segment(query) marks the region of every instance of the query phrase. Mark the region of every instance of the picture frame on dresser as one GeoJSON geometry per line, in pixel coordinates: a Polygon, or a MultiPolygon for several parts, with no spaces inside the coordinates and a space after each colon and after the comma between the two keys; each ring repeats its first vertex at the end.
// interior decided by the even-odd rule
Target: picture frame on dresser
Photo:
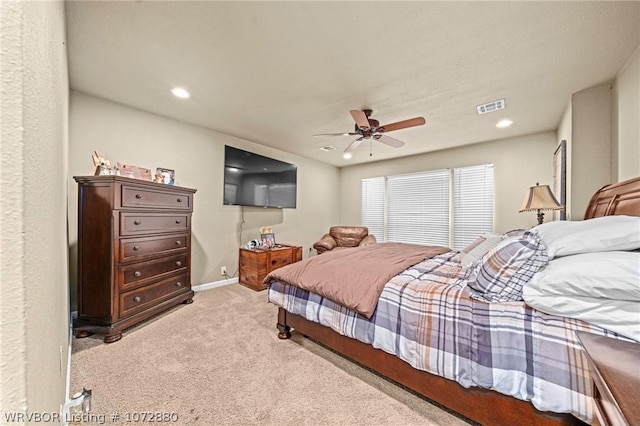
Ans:
{"type": "Polygon", "coordinates": [[[267,233],[265,234],[261,234],[261,240],[263,244],[264,247],[269,248],[273,247],[276,245],[275,240],[275,235],[272,233],[267,233]]]}

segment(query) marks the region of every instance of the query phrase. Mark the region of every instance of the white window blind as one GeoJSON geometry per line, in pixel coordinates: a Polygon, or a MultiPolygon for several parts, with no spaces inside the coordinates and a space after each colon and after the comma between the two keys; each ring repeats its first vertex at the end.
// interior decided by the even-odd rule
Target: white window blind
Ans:
{"type": "Polygon", "coordinates": [[[448,170],[440,170],[406,175],[390,176],[387,180],[388,214],[387,221],[387,241],[432,245],[442,245],[447,246],[449,242],[449,184],[450,174],[448,170]]]}
{"type": "Polygon", "coordinates": [[[453,240],[451,248],[460,250],[472,242],[483,233],[493,232],[493,164],[474,166],[473,167],[457,168],[453,170],[453,240]]]}
{"type": "Polygon", "coordinates": [[[378,178],[362,179],[362,197],[361,220],[362,225],[367,227],[370,234],[373,234],[379,242],[384,241],[384,209],[385,187],[385,177],[376,177],[378,178]]]}

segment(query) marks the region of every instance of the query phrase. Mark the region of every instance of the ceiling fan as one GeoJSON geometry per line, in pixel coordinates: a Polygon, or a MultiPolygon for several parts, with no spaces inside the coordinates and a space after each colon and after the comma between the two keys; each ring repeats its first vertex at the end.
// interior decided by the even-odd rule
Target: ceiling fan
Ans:
{"type": "Polygon", "coordinates": [[[351,115],[355,121],[355,130],[351,132],[338,133],[316,134],[313,136],[360,136],[348,145],[344,152],[349,153],[356,149],[364,139],[373,139],[395,148],[399,148],[403,146],[404,142],[388,136],[385,134],[388,132],[416,126],[424,125],[426,121],[423,117],[417,117],[384,125],[380,125],[378,120],[369,118],[372,112],[371,108],[362,110],[350,110],[351,115]]]}

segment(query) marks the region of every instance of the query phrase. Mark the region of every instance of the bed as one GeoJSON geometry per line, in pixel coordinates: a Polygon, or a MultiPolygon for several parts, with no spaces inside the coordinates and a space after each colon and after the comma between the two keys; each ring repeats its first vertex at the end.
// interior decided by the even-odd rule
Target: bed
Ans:
{"type": "MultiPolygon", "coordinates": [[[[538,232],[523,231],[501,236],[502,241],[485,253],[475,266],[462,266],[460,253],[442,250],[431,253],[426,258],[403,269],[385,282],[373,311],[353,305],[330,292],[328,298],[310,291],[291,277],[301,271],[291,264],[265,279],[269,283],[268,300],[279,307],[277,325],[280,338],[287,339],[292,329],[462,415],[481,424],[503,425],[522,424],[579,424],[592,421],[591,384],[586,358],[575,336],[575,331],[583,331],[632,341],[639,340],[633,323],[631,329],[605,323],[606,328],[576,316],[569,317],[552,311],[560,308],[551,306],[548,312],[533,308],[522,300],[522,294],[528,292],[533,303],[544,299],[544,282],[539,277],[563,262],[576,260],[594,253],[562,253],[569,245],[550,242],[546,238],[556,230],[553,221],[538,232]],[[483,282],[483,272],[505,248],[517,246],[517,253],[529,253],[518,267],[519,280],[526,282],[518,295],[509,284],[494,292],[496,282],[490,282],[485,289],[477,286],[483,282]]],[[[616,221],[629,217],[633,228],[640,213],[640,178],[602,187],[592,198],[583,222],[589,225],[609,220],[612,215],[616,221]]],[[[625,254],[638,249],[637,236],[632,236],[631,243],[616,238],[610,251],[625,254]]],[[[301,269],[313,268],[312,260],[330,255],[324,254],[302,262],[301,269]]],[[[512,283],[511,274],[503,273],[497,280],[512,283]]],[[[612,235],[611,226],[608,222],[602,229],[612,235]]],[[[322,261],[340,263],[339,257],[322,261]]],[[[363,279],[350,274],[350,280],[363,279]]],[[[337,268],[323,266],[327,271],[337,268]]]]}

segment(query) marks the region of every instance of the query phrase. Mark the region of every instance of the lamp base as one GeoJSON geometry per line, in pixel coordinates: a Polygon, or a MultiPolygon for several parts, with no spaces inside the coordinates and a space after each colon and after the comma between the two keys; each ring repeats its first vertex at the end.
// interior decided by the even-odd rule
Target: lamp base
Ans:
{"type": "Polygon", "coordinates": [[[539,225],[543,223],[544,213],[543,211],[539,210],[537,210],[537,214],[538,224],[539,225]]]}

